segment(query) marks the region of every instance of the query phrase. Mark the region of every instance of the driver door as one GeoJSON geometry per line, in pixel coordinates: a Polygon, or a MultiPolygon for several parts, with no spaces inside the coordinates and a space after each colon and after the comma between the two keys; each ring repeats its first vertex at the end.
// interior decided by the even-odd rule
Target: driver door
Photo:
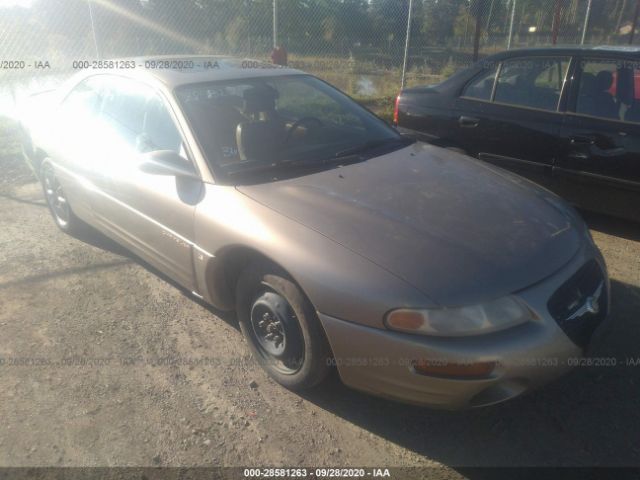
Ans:
{"type": "Polygon", "coordinates": [[[106,200],[110,203],[109,214],[104,218],[105,226],[144,259],[186,288],[196,290],[192,257],[194,233],[194,210],[204,191],[202,182],[198,179],[144,173],[140,168],[144,154],[159,150],[171,150],[180,155],[186,164],[190,164],[181,133],[170,109],[161,95],[149,86],[133,80],[116,78],[110,83],[108,95],[103,105],[102,116],[114,143],[118,145],[118,155],[113,157],[108,172],[110,188],[106,200]]]}

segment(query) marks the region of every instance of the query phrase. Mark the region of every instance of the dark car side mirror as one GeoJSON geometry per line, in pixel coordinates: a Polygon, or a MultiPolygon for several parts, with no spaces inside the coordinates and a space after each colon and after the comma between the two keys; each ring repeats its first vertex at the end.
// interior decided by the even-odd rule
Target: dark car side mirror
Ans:
{"type": "Polygon", "coordinates": [[[160,175],[200,179],[195,169],[191,163],[172,150],[160,150],[147,153],[142,156],[142,161],[139,166],[140,170],[146,173],[154,175],[160,175]]]}

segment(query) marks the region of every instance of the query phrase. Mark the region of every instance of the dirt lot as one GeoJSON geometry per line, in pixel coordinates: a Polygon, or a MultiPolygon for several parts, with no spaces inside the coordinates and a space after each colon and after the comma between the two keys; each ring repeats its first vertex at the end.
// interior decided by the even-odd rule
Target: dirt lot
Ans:
{"type": "Polygon", "coordinates": [[[3,158],[0,173],[0,359],[0,466],[64,465],[83,466],[128,465],[262,465],[443,466],[438,476],[456,479],[466,466],[521,465],[640,466],[640,368],[625,363],[640,358],[640,228],[602,217],[588,217],[596,240],[606,256],[613,281],[614,330],[597,354],[618,359],[616,368],[584,367],[544,389],[501,406],[459,413],[438,412],[396,404],[348,390],[335,378],[322,387],[301,396],[276,385],[252,363],[233,316],[218,313],[206,307],[109,242],[97,236],[80,240],[61,233],[51,221],[38,186],[20,163],[3,158]],[[210,365],[190,361],[210,358],[210,365]]]}

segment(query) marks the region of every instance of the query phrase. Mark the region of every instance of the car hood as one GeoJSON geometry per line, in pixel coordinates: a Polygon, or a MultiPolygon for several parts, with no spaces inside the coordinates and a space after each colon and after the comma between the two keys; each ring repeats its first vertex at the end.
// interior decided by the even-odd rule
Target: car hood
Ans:
{"type": "Polygon", "coordinates": [[[554,273],[570,260],[579,248],[584,234],[571,212],[562,202],[550,201],[551,195],[512,175],[456,153],[420,143],[359,163],[300,177],[263,184],[237,187],[239,191],[260,203],[314,230],[373,262],[419,289],[434,302],[447,306],[464,305],[495,298],[523,289],[554,273]]]}

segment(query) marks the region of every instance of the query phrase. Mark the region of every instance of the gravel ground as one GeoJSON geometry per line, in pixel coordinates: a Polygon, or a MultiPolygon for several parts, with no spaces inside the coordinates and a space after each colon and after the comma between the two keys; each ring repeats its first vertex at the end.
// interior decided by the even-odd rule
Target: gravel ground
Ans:
{"type": "Polygon", "coordinates": [[[640,227],[602,217],[588,216],[596,241],[606,256],[613,282],[614,329],[596,355],[617,358],[616,367],[583,367],[543,389],[500,406],[458,413],[433,411],[379,400],[347,389],[337,379],[301,396],[276,385],[252,362],[233,316],[210,309],[110,242],[96,235],[79,240],[61,233],[51,221],[39,187],[20,164],[5,158],[0,166],[0,359],[0,466],[146,466],[150,465],[299,466],[434,466],[441,478],[459,478],[468,466],[640,466],[640,368],[628,364],[640,358],[640,227]],[[209,358],[209,365],[191,361],[209,358]]]}

